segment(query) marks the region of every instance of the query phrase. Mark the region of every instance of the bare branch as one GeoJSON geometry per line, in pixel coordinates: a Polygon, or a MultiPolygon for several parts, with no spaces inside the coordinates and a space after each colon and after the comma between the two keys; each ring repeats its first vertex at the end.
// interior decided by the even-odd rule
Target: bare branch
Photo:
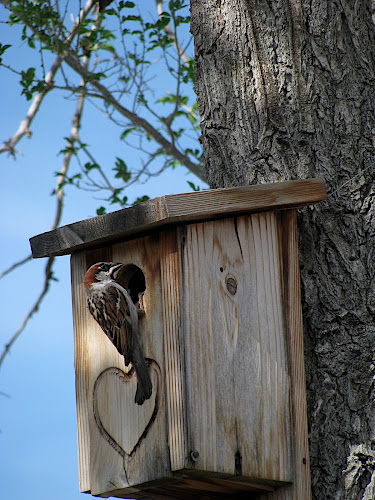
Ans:
{"type": "MultiPolygon", "coordinates": [[[[68,151],[64,157],[64,161],[59,174],[56,188],[57,200],[58,198],[57,209],[53,229],[59,225],[61,218],[63,206],[63,200],[64,192],[62,188],[69,166],[73,153],[72,151],[68,151]]],[[[79,132],[81,121],[85,96],[85,81],[81,80],[81,92],[77,104],[77,108],[72,120],[72,127],[69,140],[70,145],[75,143],[73,142],[79,142],[79,132]]],[[[84,57],[84,67],[88,67],[88,57],[84,57]]]]}
{"type": "Polygon", "coordinates": [[[24,318],[20,326],[5,346],[0,358],[0,367],[13,344],[21,334],[25,328],[28,322],[31,318],[38,310],[40,305],[48,291],[50,283],[52,276],[52,266],[55,258],[51,256],[48,260],[45,270],[45,277],[43,289],[33,306],[29,312],[24,318]]]}
{"type": "Polygon", "coordinates": [[[30,128],[29,128],[45,96],[53,87],[53,79],[61,63],[61,59],[57,57],[50,69],[45,78],[45,84],[42,91],[35,96],[31,105],[28,111],[25,119],[21,122],[17,131],[12,138],[5,142],[0,149],[0,153],[7,152],[12,155],[15,154],[15,146],[24,135],[31,136],[30,128]]]}
{"type": "MultiPolygon", "coordinates": [[[[166,153],[173,157],[204,182],[206,179],[201,166],[190,161],[190,159],[175,147],[175,145],[170,142],[155,128],[146,120],[132,112],[120,104],[110,91],[98,81],[91,78],[90,84],[99,92],[104,100],[111,105],[121,114],[133,123],[137,127],[139,127],[146,131],[153,139],[161,145],[166,153]]],[[[90,79],[90,75],[85,68],[81,65],[77,59],[70,54],[67,54],[63,57],[67,64],[86,80],[90,79]]]]}
{"type": "Polygon", "coordinates": [[[106,189],[110,190],[111,191],[113,195],[114,194],[116,190],[111,184],[108,178],[100,166],[90,152],[86,146],[80,142],[81,147],[82,149],[93,164],[94,163],[99,166],[98,167],[97,169],[103,180],[106,185],[106,189]]]}
{"type": "Polygon", "coordinates": [[[1,273],[0,274],[0,279],[10,273],[18,267],[21,266],[32,259],[32,255],[31,254],[29,255],[23,259],[17,262],[1,273]]]}
{"type": "MultiPolygon", "coordinates": [[[[33,306],[24,318],[19,327],[4,347],[3,351],[0,357],[0,368],[7,354],[9,353],[12,346],[24,330],[27,324],[32,317],[38,310],[49,289],[51,280],[53,278],[52,269],[55,257],[50,257],[47,262],[44,273],[44,284],[42,290],[33,306]]],[[[63,164],[59,173],[56,189],[57,198],[56,215],[51,229],[55,229],[60,223],[62,214],[64,193],[63,188],[63,182],[67,173],[71,159],[73,155],[73,151],[69,151],[65,154],[63,164]]],[[[85,96],[84,91],[84,86],[85,82],[83,80],[82,85],[83,89],[78,100],[77,108],[72,120],[72,127],[69,142],[72,143],[78,140],[78,133],[81,121],[85,96]]],[[[9,272],[19,265],[25,263],[31,256],[12,266],[7,272],[9,272]]],[[[88,66],[88,58],[84,58],[84,67],[88,66]]]]}
{"type": "MultiPolygon", "coordinates": [[[[98,80],[93,80],[92,75],[87,70],[73,54],[66,51],[69,50],[69,43],[65,52],[60,57],[86,81],[90,81],[91,85],[100,93],[103,99],[122,115],[137,127],[142,129],[161,145],[165,152],[176,159],[190,171],[203,181],[206,181],[202,166],[194,163],[171,142],[166,139],[161,133],[146,120],[128,109],[121,105],[112,93],[103,85],[98,80]]],[[[93,0],[89,0],[86,5],[84,11],[93,5],[93,0]]],[[[11,9],[11,5],[8,0],[0,0],[6,6],[11,9]]],[[[22,18],[18,11],[17,15],[22,18]]],[[[28,23],[23,18],[23,22],[28,23]]],[[[68,36],[67,41],[71,41],[68,36]]]]}
{"type": "MultiPolygon", "coordinates": [[[[42,102],[45,96],[53,87],[53,79],[60,66],[62,61],[58,55],[53,63],[45,78],[45,84],[43,88],[34,98],[25,118],[21,123],[16,133],[7,142],[6,140],[0,149],[0,153],[8,152],[10,154],[15,155],[15,146],[22,138],[25,135],[31,137],[30,126],[39,109],[42,102]]],[[[88,0],[85,6],[81,11],[79,17],[73,25],[66,39],[66,43],[71,44],[78,30],[80,23],[88,14],[96,2],[95,0],[88,0]]],[[[7,0],[0,0],[1,3],[11,11],[11,3],[7,0]]]]}

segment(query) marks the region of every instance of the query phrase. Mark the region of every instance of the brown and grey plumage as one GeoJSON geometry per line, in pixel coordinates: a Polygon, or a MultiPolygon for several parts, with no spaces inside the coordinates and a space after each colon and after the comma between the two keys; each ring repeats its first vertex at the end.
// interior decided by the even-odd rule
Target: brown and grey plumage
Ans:
{"type": "Polygon", "coordinates": [[[149,374],[147,365],[142,353],[138,324],[138,312],[127,290],[115,280],[122,267],[122,263],[100,262],[90,267],[84,278],[84,284],[88,300],[88,305],[90,312],[119,353],[123,355],[126,367],[130,362],[134,367],[138,380],[135,402],[141,406],[145,400],[150,399],[152,392],[152,384],[149,374]]]}

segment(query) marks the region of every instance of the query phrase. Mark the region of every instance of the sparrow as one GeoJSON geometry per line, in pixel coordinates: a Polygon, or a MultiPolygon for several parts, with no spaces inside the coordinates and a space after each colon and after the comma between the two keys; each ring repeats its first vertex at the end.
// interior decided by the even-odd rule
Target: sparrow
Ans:
{"type": "Polygon", "coordinates": [[[89,311],[100,326],[103,331],[116,348],[120,354],[124,356],[125,365],[132,363],[138,379],[135,400],[136,404],[141,405],[152,396],[152,384],[147,365],[142,353],[138,323],[138,313],[136,305],[134,304],[128,291],[116,281],[123,264],[110,262],[100,262],[91,266],[86,273],[84,280],[84,286],[86,291],[89,311]]]}

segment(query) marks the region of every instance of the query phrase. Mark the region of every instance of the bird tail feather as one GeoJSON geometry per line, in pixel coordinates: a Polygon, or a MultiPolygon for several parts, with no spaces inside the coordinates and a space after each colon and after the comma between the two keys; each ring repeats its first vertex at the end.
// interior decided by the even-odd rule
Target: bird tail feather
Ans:
{"type": "Polygon", "coordinates": [[[152,394],[152,388],[153,390],[151,379],[149,373],[148,366],[146,362],[141,353],[137,353],[137,356],[134,352],[134,358],[133,363],[137,376],[138,381],[136,393],[135,398],[135,403],[139,405],[143,405],[144,401],[150,398],[152,394]]]}

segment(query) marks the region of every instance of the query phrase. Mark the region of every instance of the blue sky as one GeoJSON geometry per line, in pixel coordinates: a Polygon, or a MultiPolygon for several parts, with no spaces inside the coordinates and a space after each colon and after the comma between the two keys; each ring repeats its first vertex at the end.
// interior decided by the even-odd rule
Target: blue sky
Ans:
{"type": "MultiPolygon", "coordinates": [[[[3,364],[0,374],[0,390],[8,396],[0,395],[0,479],[2,498],[9,500],[59,500],[88,498],[78,490],[76,423],[73,338],[69,257],[58,257],[55,266],[55,274],[59,281],[52,283],[50,292],[3,364]]],[[[74,102],[65,99],[61,92],[47,97],[31,128],[33,134],[31,139],[24,138],[18,145],[17,160],[0,154],[0,235],[0,272],[30,253],[28,238],[50,229],[55,214],[55,198],[50,195],[55,183],[54,171],[59,170],[63,158],[57,154],[64,145],[63,137],[69,135],[74,102]]],[[[0,335],[1,348],[17,328],[42,288],[45,259],[32,261],[0,280],[0,289],[2,309],[0,335]]],[[[87,107],[83,128],[84,141],[96,145],[96,153],[103,164],[113,161],[114,156],[126,156],[129,161],[139,162],[136,151],[124,152],[124,146],[118,141],[119,131],[112,123],[92,107],[87,107]]],[[[1,142],[13,135],[31,104],[19,95],[18,76],[0,69],[0,100],[1,104],[0,137],[1,142]]],[[[184,168],[180,168],[152,180],[147,185],[133,186],[128,194],[131,200],[146,193],[151,197],[167,194],[190,191],[187,180],[197,182],[184,168]]],[[[93,216],[101,201],[86,193],[72,188],[67,191],[62,225],[93,216]]],[[[17,30],[1,24],[0,43],[15,43],[17,30]]],[[[10,52],[13,62],[22,64],[28,56],[24,51],[15,48],[10,52]]],[[[2,6],[0,10],[1,19],[5,18],[2,6]]]]}

